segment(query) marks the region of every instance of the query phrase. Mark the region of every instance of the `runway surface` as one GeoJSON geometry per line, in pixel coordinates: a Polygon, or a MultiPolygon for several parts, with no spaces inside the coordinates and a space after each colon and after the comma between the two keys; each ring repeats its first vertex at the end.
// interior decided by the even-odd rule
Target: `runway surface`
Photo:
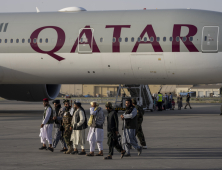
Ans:
{"type": "MultiPolygon", "coordinates": [[[[156,112],[146,112],[144,116],[143,128],[148,148],[142,152],[141,156],[137,156],[137,150],[131,150],[131,157],[121,159],[119,154],[115,149],[113,160],[103,160],[103,157],[91,157],[72,155],[66,155],[59,152],[60,148],[60,143],[53,153],[49,151],[39,151],[40,144],[39,133],[43,112],[43,107],[41,102],[35,103],[31,103],[12,101],[0,101],[0,170],[20,169],[24,170],[63,169],[65,170],[74,169],[154,169],[158,170],[163,169],[181,170],[192,169],[222,169],[222,116],[220,116],[220,105],[216,104],[193,105],[193,109],[156,112]]],[[[106,132],[106,125],[104,128],[104,154],[107,155],[108,151],[106,132]]],[[[83,105],[87,112],[87,116],[89,116],[89,103],[83,105]]],[[[119,118],[120,123],[119,128],[121,134],[122,123],[119,118]]],[[[89,152],[89,146],[87,141],[86,146],[86,151],[89,152]]]]}

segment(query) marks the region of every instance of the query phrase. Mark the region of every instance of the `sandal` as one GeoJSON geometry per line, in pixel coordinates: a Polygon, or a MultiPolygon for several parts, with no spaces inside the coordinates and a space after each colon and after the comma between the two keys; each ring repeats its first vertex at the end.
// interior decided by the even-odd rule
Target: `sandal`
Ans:
{"type": "Polygon", "coordinates": [[[108,157],[104,157],[104,160],[111,159],[113,158],[110,156],[106,156],[108,157]]]}
{"type": "Polygon", "coordinates": [[[121,160],[124,156],[126,152],[127,151],[123,151],[122,153],[121,151],[121,158],[120,156],[121,160]]]}
{"type": "Polygon", "coordinates": [[[99,153],[94,156],[103,156],[103,154],[99,154],[99,153]]]}
{"type": "Polygon", "coordinates": [[[94,154],[89,153],[87,154],[85,155],[87,156],[94,156],[94,154]]]}

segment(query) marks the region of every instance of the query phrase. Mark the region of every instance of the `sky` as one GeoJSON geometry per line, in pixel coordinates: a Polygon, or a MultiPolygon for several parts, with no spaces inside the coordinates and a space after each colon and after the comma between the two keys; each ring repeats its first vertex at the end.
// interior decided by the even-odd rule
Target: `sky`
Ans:
{"type": "Polygon", "coordinates": [[[36,12],[36,6],[42,12],[57,11],[63,8],[68,7],[76,6],[78,7],[82,7],[89,11],[114,10],[140,10],[144,8],[151,9],[168,9],[183,8],[200,9],[216,11],[222,12],[222,0],[0,0],[0,13],[11,12],[36,12]]]}

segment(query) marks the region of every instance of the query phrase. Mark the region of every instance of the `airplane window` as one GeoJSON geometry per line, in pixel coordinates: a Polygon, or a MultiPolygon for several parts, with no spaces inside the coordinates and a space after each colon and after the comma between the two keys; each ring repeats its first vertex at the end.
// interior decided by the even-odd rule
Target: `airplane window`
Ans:
{"type": "Polygon", "coordinates": [[[40,37],[39,42],[42,43],[42,38],[41,39],[40,37]]]}
{"type": "Polygon", "coordinates": [[[177,43],[178,41],[179,43],[179,39],[180,39],[178,35],[176,38],[177,43]]]}
{"type": "Polygon", "coordinates": [[[131,42],[134,42],[134,37],[132,37],[131,40],[131,42]]]}
{"type": "Polygon", "coordinates": [[[103,42],[103,38],[100,38],[100,42],[103,42]]]}
{"type": "Polygon", "coordinates": [[[139,38],[138,36],[138,42],[142,41],[141,40],[140,36],[139,38]]]}
{"type": "Polygon", "coordinates": [[[35,44],[37,41],[37,39],[35,37],[33,41],[35,44]]]}
{"type": "Polygon", "coordinates": [[[19,43],[19,39],[16,39],[16,43],[19,43]]]}
{"type": "Polygon", "coordinates": [[[2,42],[1,38],[0,40],[0,44],[2,42]]]}
{"type": "Polygon", "coordinates": [[[13,43],[13,39],[11,39],[10,42],[13,43]]]}
{"type": "Polygon", "coordinates": [[[116,38],[114,36],[113,41],[114,44],[116,42],[116,38]]]}
{"type": "Polygon", "coordinates": [[[28,39],[28,43],[31,43],[31,39],[28,39]]]}
{"type": "Polygon", "coordinates": [[[150,42],[153,42],[154,41],[154,37],[150,37],[150,42]]]}
{"type": "Polygon", "coordinates": [[[120,42],[122,42],[122,38],[120,36],[119,41],[120,42]]]}
{"type": "Polygon", "coordinates": [[[173,41],[173,37],[170,37],[170,41],[172,42],[173,41]]]}
{"type": "Polygon", "coordinates": [[[81,37],[80,42],[83,43],[83,38],[82,39],[81,37]]]}
{"type": "Polygon", "coordinates": [[[48,43],[48,38],[47,39],[46,37],[45,42],[48,43]]]}
{"type": "Polygon", "coordinates": [[[7,39],[5,39],[5,43],[7,43],[7,39]]]}
{"type": "Polygon", "coordinates": [[[184,42],[188,39],[186,37],[183,37],[183,42],[184,42]]]}
{"type": "Polygon", "coordinates": [[[160,37],[157,37],[157,42],[161,41],[160,40],[160,37]]]}
{"type": "Polygon", "coordinates": [[[147,42],[147,37],[145,37],[144,40],[144,42],[147,42]]]}
{"type": "Polygon", "coordinates": [[[193,40],[193,37],[189,37],[189,39],[192,43],[193,40]]]}
{"type": "Polygon", "coordinates": [[[207,40],[207,36],[206,35],[204,39],[205,39],[206,42],[207,40]]]}
{"type": "Polygon", "coordinates": [[[128,42],[128,38],[126,36],[125,41],[126,42],[128,42]]]}
{"type": "Polygon", "coordinates": [[[166,41],[166,37],[163,37],[163,41],[165,42],[166,41]]]}
{"type": "Polygon", "coordinates": [[[22,43],[25,43],[25,39],[22,39],[22,43]]]}

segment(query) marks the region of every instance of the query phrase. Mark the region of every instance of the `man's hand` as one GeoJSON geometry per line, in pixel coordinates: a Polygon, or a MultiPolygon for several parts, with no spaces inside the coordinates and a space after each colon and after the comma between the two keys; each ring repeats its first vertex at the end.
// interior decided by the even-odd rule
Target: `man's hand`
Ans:
{"type": "Polygon", "coordinates": [[[41,128],[43,128],[44,124],[41,124],[41,128]]]}
{"type": "Polygon", "coordinates": [[[56,115],[54,118],[53,116],[53,120],[56,120],[57,119],[56,115]]]}
{"type": "Polygon", "coordinates": [[[70,131],[72,131],[72,127],[70,127],[70,131]]]}
{"type": "Polygon", "coordinates": [[[124,117],[124,116],[122,115],[120,116],[123,121],[124,117]]]}

